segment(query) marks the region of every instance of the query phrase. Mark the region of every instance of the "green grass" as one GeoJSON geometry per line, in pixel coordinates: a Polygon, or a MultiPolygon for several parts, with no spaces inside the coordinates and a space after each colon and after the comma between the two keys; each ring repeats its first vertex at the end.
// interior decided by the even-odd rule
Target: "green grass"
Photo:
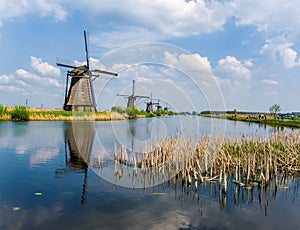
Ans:
{"type": "Polygon", "coordinates": [[[299,118],[293,119],[295,120],[289,119],[283,119],[285,120],[280,119],[276,119],[272,118],[266,119],[250,118],[237,116],[235,117],[231,115],[215,115],[208,114],[204,115],[200,115],[202,116],[214,118],[225,119],[237,121],[246,122],[251,122],[261,124],[265,124],[273,126],[291,127],[294,128],[300,128],[300,120],[299,118]]]}

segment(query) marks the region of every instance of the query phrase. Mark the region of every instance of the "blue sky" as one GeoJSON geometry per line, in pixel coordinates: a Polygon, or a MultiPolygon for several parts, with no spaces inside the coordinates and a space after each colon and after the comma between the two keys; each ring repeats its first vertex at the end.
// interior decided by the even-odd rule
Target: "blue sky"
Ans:
{"type": "MultiPolygon", "coordinates": [[[[268,111],[269,107],[275,103],[279,103],[283,111],[299,111],[300,57],[300,17],[298,11],[300,2],[295,0],[289,1],[278,0],[270,1],[249,0],[191,1],[178,0],[166,1],[112,1],[79,0],[75,1],[65,0],[14,0],[8,1],[0,0],[0,104],[7,106],[24,105],[27,99],[29,107],[61,108],[64,100],[64,90],[66,69],[56,67],[57,57],[66,61],[64,62],[82,64],[85,60],[83,30],[88,31],[89,49],[92,67],[115,71],[119,73],[118,79],[111,79],[101,76],[93,82],[99,110],[105,110],[116,104],[125,106],[124,98],[117,97],[116,93],[131,94],[131,80],[136,79],[136,93],[142,95],[152,95],[163,103],[177,110],[191,110],[222,109],[244,111],[268,111]]],[[[144,102],[140,101],[140,108],[144,108],[144,102]]]]}

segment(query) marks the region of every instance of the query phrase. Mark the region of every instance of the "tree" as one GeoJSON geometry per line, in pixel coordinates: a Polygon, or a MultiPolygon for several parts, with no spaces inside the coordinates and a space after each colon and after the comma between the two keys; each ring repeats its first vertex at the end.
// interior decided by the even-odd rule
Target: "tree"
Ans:
{"type": "Polygon", "coordinates": [[[118,106],[113,106],[111,109],[112,112],[124,113],[125,111],[122,107],[118,106]]]}
{"type": "Polygon", "coordinates": [[[279,104],[275,104],[270,107],[269,108],[270,114],[274,114],[273,115],[276,120],[276,117],[277,113],[281,111],[280,105],[279,104]]]}
{"type": "Polygon", "coordinates": [[[234,120],[236,120],[237,114],[237,110],[235,108],[233,111],[234,116],[234,120]]]}

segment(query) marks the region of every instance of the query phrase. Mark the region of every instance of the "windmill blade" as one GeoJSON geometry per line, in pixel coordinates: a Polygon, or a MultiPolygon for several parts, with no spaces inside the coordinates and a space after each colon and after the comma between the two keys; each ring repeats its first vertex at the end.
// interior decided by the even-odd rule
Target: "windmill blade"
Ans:
{"type": "Polygon", "coordinates": [[[69,68],[78,68],[75,66],[66,64],[60,63],[57,62],[56,65],[59,66],[69,68]]]}
{"type": "Polygon", "coordinates": [[[91,71],[94,72],[101,73],[114,76],[118,76],[118,73],[115,73],[107,71],[95,69],[91,71]]]}
{"type": "Polygon", "coordinates": [[[130,97],[131,95],[118,94],[117,95],[117,96],[121,96],[130,97]]]}
{"type": "Polygon", "coordinates": [[[87,38],[86,32],[84,29],[84,37],[85,47],[86,55],[87,69],[89,69],[89,58],[88,53],[87,38]]]}
{"type": "Polygon", "coordinates": [[[134,96],[137,98],[144,98],[149,99],[151,97],[147,96],[134,96]]]}

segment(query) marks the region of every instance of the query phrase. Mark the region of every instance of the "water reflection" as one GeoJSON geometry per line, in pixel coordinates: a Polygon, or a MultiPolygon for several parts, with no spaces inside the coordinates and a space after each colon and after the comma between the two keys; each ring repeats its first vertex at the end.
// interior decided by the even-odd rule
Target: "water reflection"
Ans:
{"type": "Polygon", "coordinates": [[[69,122],[65,124],[64,146],[65,156],[65,168],[60,168],[55,171],[56,177],[60,177],[64,174],[71,172],[73,173],[77,172],[85,174],[84,175],[82,187],[81,204],[85,204],[88,172],[88,165],[90,161],[91,153],[93,147],[95,132],[94,122],[69,122]]]}

